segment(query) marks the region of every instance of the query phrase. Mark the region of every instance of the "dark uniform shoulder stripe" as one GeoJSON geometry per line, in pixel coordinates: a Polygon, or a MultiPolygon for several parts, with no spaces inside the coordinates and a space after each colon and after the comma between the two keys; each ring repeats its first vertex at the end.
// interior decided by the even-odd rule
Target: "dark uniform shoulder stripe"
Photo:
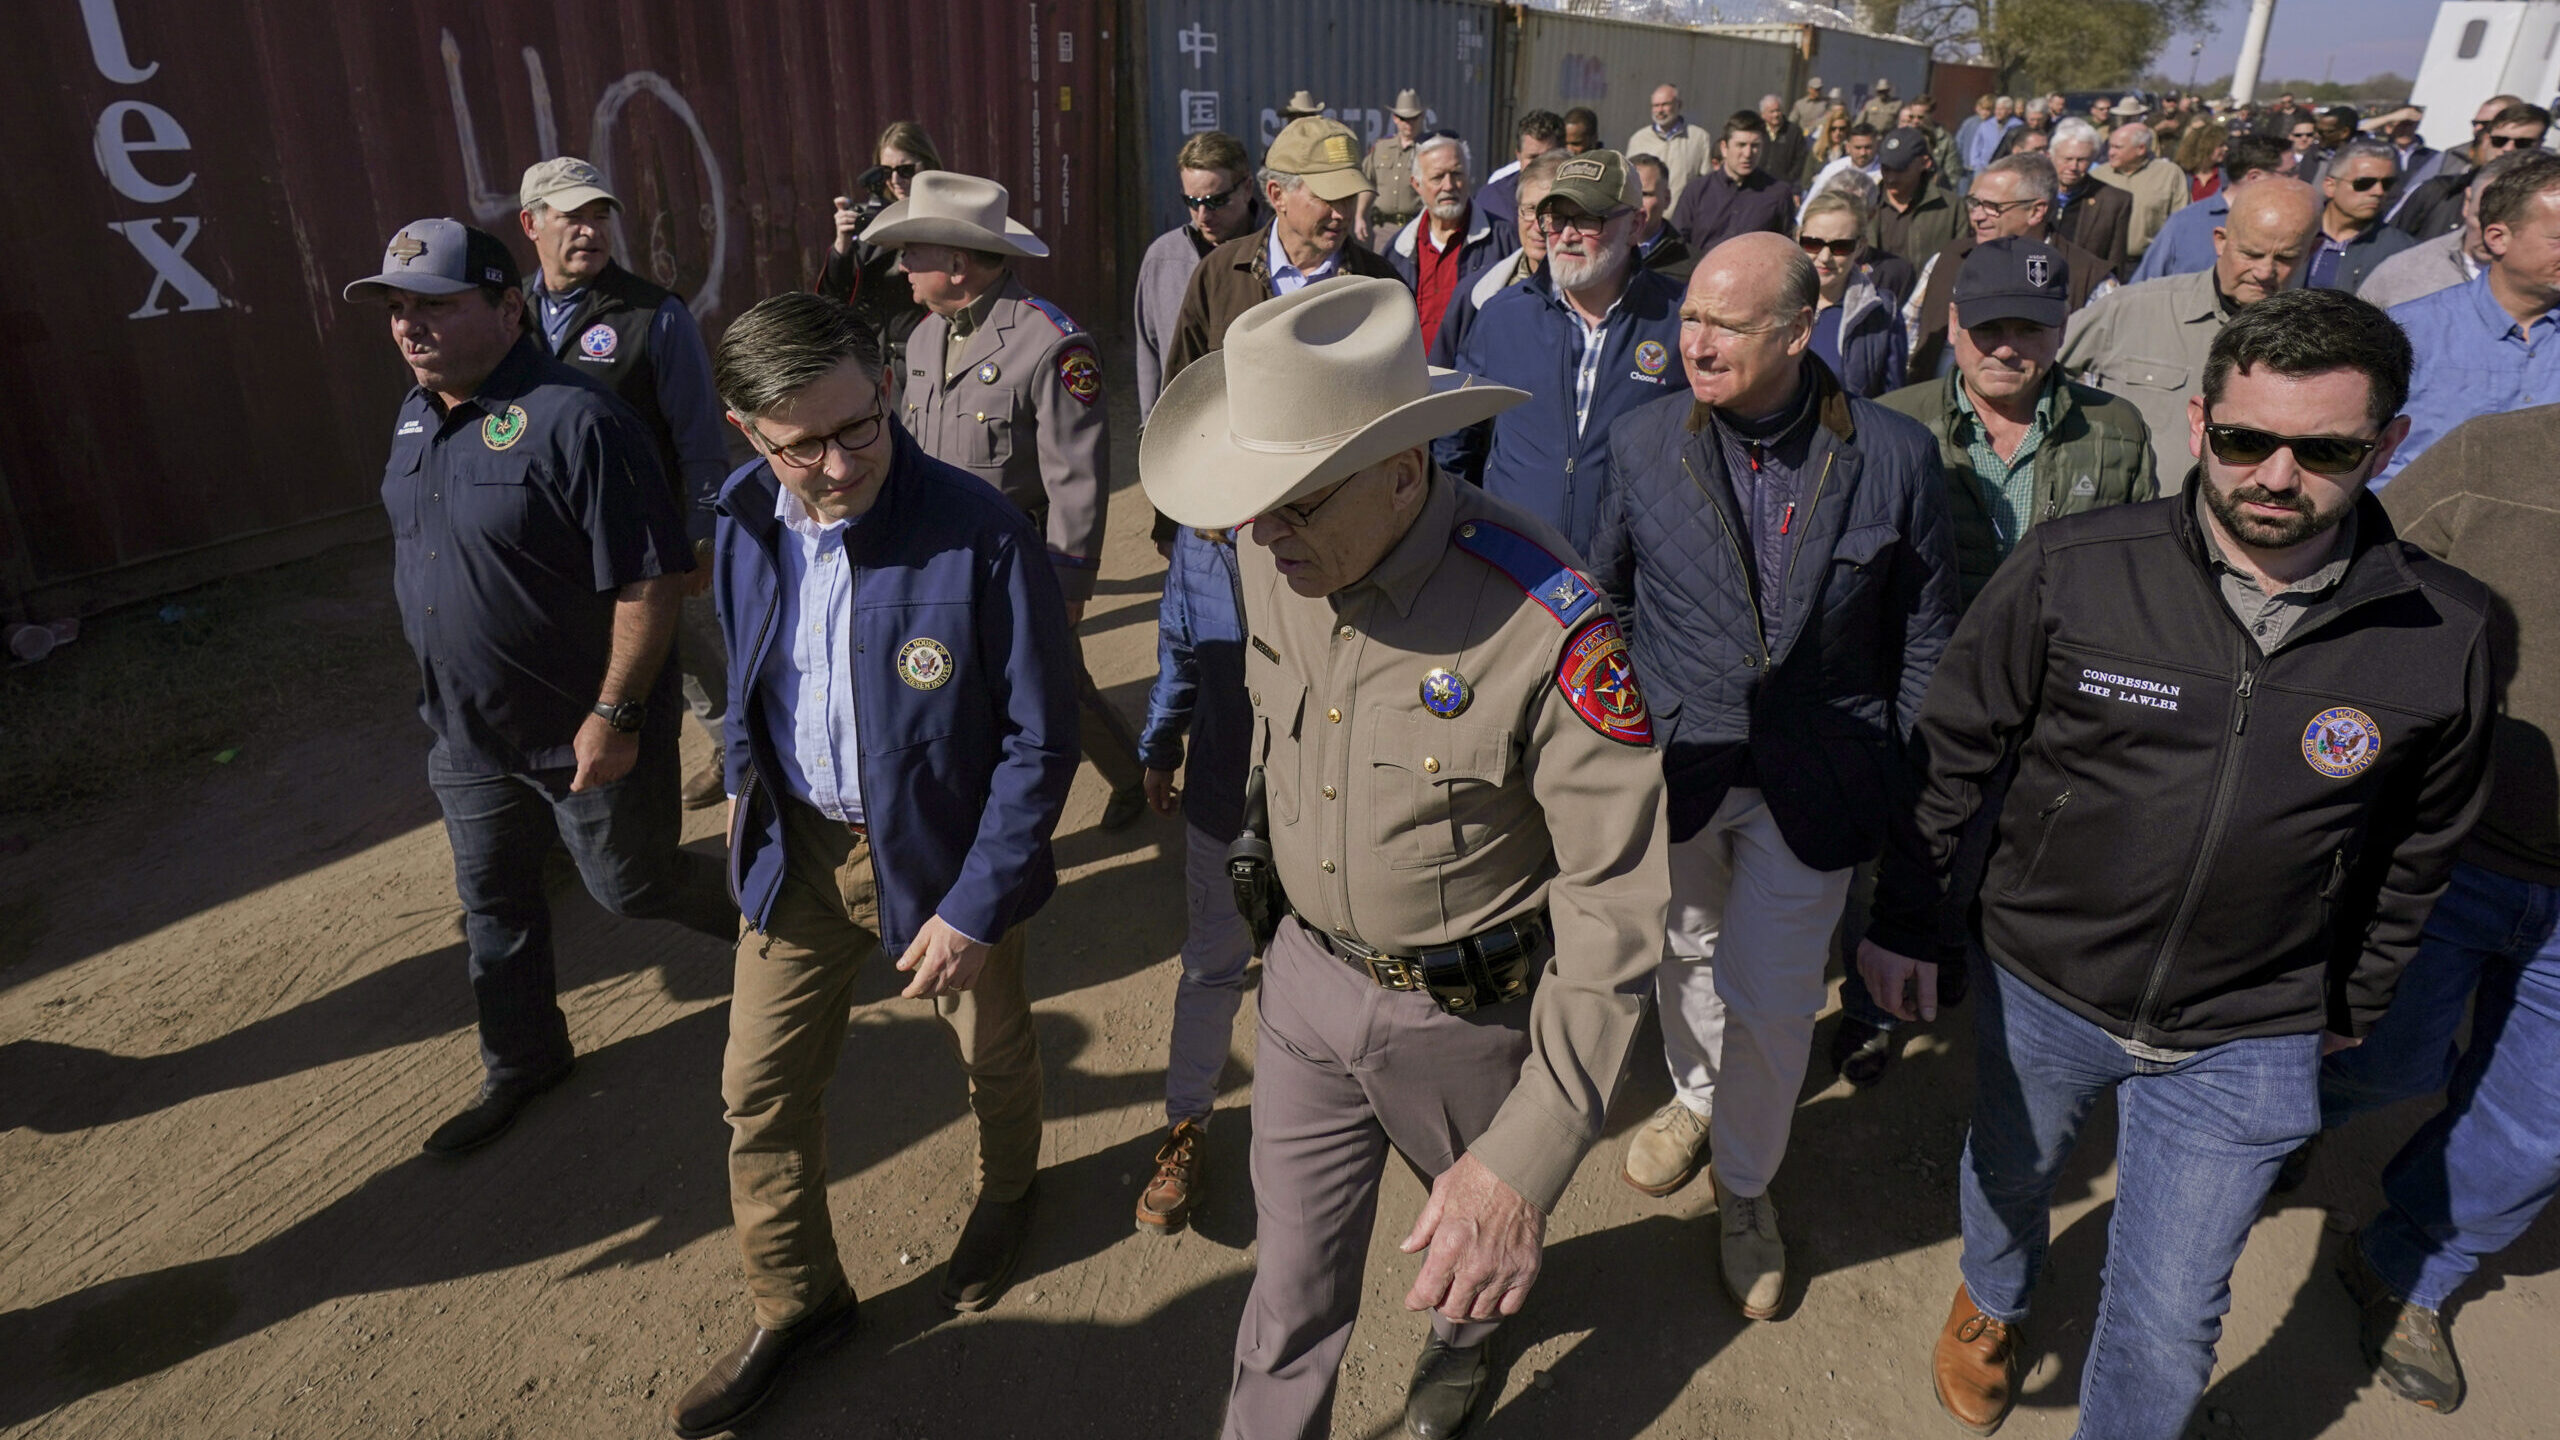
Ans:
{"type": "Polygon", "coordinates": [[[1461,549],[1501,571],[1568,631],[1599,602],[1592,585],[1569,565],[1531,539],[1500,525],[1480,519],[1463,522],[1455,532],[1454,543],[1461,549]]]}

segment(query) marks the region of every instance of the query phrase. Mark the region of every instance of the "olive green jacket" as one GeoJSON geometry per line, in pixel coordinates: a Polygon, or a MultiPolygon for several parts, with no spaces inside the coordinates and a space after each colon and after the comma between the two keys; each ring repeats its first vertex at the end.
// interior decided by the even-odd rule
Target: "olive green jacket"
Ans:
{"type": "MultiPolygon", "coordinates": [[[[2034,498],[2028,524],[2106,506],[2147,501],[2157,496],[2150,434],[2140,411],[2130,401],[2058,376],[2052,424],[2035,458],[2034,498]]],[[[1956,436],[1958,373],[1904,387],[1881,397],[1878,403],[1920,421],[1938,440],[1958,558],[1961,607],[1968,607],[2001,563],[2001,556],[1990,506],[1966,444],[1956,436]]]]}

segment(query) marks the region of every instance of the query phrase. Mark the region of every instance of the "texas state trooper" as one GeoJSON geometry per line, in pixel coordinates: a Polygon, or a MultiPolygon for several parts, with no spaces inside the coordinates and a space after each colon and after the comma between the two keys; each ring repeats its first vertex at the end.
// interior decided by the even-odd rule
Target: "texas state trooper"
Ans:
{"type": "Polygon", "coordinates": [[[1641,1016],[1668,906],[1663,786],[1644,705],[1616,623],[1548,526],[1431,466],[1429,442],[1529,398],[1426,366],[1412,297],[1393,281],[1337,276],[1249,310],[1163,394],[1141,446],[1141,475],[1154,505],[1183,525],[1252,528],[1239,560],[1249,637],[1244,662],[1268,815],[1261,820],[1287,910],[1267,948],[1253,1114],[1259,1262],[1237,1341],[1225,1434],[1236,1439],[1327,1435],[1338,1366],[1356,1317],[1378,1183],[1390,1144],[1432,1179],[1432,1194],[1402,1248],[1430,1252],[1405,1303],[1436,1312],[1407,1397],[1406,1427],[1421,1438],[1463,1435],[1488,1374],[1488,1340],[1525,1297],[1539,1268],[1544,1221],[1595,1137],[1641,1016]]]}
{"type": "Polygon", "coordinates": [[[1382,252],[1398,231],[1422,211],[1422,198],[1415,184],[1414,164],[1426,113],[1414,89],[1400,90],[1389,112],[1394,121],[1393,132],[1375,141],[1361,167],[1376,192],[1370,206],[1371,243],[1382,252]]]}
{"type": "MultiPolygon", "coordinates": [[[[867,244],[896,248],[917,299],[931,312],[907,342],[902,401],[904,424],[927,454],[986,479],[1029,516],[1042,533],[1067,603],[1070,626],[1079,623],[1099,570],[1109,486],[1107,413],[1096,342],[1057,307],[1033,295],[1008,269],[1007,256],[1046,257],[1047,249],[1030,230],[1007,217],[1010,193],[999,183],[950,171],[917,174],[907,199],[888,206],[860,238],[867,244]]],[[[1112,788],[1101,824],[1113,830],[1135,821],[1145,810],[1142,771],[1130,725],[1100,694],[1082,665],[1079,643],[1079,697],[1084,751],[1112,788]]]]}

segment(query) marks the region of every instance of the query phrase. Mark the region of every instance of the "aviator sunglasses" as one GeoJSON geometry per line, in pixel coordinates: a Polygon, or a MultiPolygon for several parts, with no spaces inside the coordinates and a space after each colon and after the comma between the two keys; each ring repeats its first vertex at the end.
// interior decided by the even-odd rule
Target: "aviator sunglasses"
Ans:
{"type": "Polygon", "coordinates": [[[2251,467],[2268,460],[2278,449],[2290,449],[2301,468],[2326,476],[2344,475],[2363,465],[2380,442],[2335,436],[2289,436],[2248,427],[2208,422],[2205,430],[2212,455],[2226,464],[2251,467]]]}

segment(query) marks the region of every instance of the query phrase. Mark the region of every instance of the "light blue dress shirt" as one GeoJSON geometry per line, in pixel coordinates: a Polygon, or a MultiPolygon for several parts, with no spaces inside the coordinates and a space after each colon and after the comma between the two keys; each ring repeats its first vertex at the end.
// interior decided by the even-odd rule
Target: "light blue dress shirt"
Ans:
{"type": "Polygon", "coordinates": [[[788,488],[780,488],[775,512],[786,531],[778,546],[777,663],[765,678],[764,713],[781,773],[774,778],[784,791],[838,822],[864,823],[852,663],[854,579],[844,543],[852,521],[819,522],[788,488]]]}
{"type": "Polygon", "coordinates": [[[2460,423],[2477,416],[2560,402],[2560,309],[2535,317],[2529,328],[2518,324],[2492,295],[2487,271],[2471,282],[2403,303],[2387,312],[2408,333],[2415,359],[2411,393],[2404,410],[2413,422],[2407,439],[2371,484],[2378,490],[2411,461],[2460,423]]]}
{"type": "MultiPolygon", "coordinates": [[[[1312,270],[1302,272],[1288,260],[1276,220],[1271,228],[1268,244],[1268,264],[1274,296],[1286,295],[1338,273],[1342,254],[1338,249],[1312,270]]],[[[1354,243],[1346,236],[1345,244],[1354,243]]]]}

